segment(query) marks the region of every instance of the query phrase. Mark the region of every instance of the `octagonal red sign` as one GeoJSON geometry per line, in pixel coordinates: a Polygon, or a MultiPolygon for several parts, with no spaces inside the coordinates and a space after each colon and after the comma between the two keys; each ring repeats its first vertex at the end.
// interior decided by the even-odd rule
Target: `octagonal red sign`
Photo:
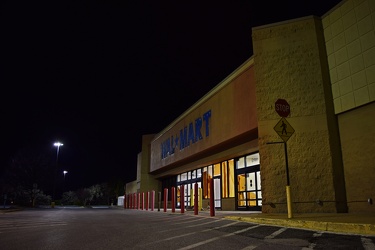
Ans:
{"type": "Polygon", "coordinates": [[[282,117],[288,117],[290,113],[290,106],[286,100],[284,99],[278,99],[275,103],[275,109],[278,114],[282,117]]]}

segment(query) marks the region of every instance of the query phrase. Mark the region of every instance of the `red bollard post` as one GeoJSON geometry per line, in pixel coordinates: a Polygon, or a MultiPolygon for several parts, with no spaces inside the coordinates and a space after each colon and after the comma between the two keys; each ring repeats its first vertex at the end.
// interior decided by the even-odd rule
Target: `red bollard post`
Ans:
{"type": "Polygon", "coordinates": [[[138,203],[139,199],[138,198],[138,194],[136,193],[134,193],[134,209],[138,209],[138,203]]]}
{"type": "Polygon", "coordinates": [[[135,209],[137,205],[137,194],[135,193],[133,193],[132,197],[133,195],[133,207],[131,208],[135,209]]]}
{"type": "Polygon", "coordinates": [[[180,199],[181,213],[184,213],[185,211],[185,207],[184,192],[184,185],[181,185],[180,190],[180,199]]]}
{"type": "Polygon", "coordinates": [[[175,187],[172,187],[171,190],[171,203],[172,211],[174,214],[175,210],[175,187]]]}
{"type": "Polygon", "coordinates": [[[141,210],[144,210],[144,192],[142,192],[141,195],[141,210]]]}
{"type": "Polygon", "coordinates": [[[146,196],[145,207],[146,211],[148,211],[149,205],[149,191],[146,192],[146,196]]]}
{"type": "Polygon", "coordinates": [[[133,194],[129,194],[130,203],[130,207],[128,208],[132,209],[133,207],[133,203],[134,205],[133,200],[133,194]]]}
{"type": "Polygon", "coordinates": [[[133,196],[133,209],[137,209],[138,200],[137,197],[138,199],[138,194],[136,193],[134,193],[133,196]]]}
{"type": "Polygon", "coordinates": [[[167,210],[168,196],[168,190],[166,187],[164,190],[164,212],[168,211],[167,210]]]}
{"type": "Polygon", "coordinates": [[[136,196],[136,209],[138,209],[139,211],[140,207],[140,194],[139,192],[136,196]]]}
{"type": "Polygon", "coordinates": [[[194,214],[197,215],[198,215],[198,183],[195,183],[194,188],[194,214]]]}
{"type": "Polygon", "coordinates": [[[162,195],[161,197],[161,192],[158,192],[158,211],[160,211],[161,205],[161,199],[162,195]]]}
{"type": "Polygon", "coordinates": [[[154,211],[155,199],[155,192],[153,189],[151,199],[151,211],[154,211]]]}
{"type": "Polygon", "coordinates": [[[209,193],[210,197],[210,216],[215,216],[215,210],[214,195],[214,190],[213,179],[211,179],[209,184],[210,186],[210,195],[209,193]]]}
{"type": "Polygon", "coordinates": [[[127,198],[128,197],[125,193],[124,198],[124,209],[126,209],[128,205],[127,198]]]}
{"type": "Polygon", "coordinates": [[[129,201],[130,205],[129,203],[129,208],[132,209],[134,205],[134,194],[129,194],[129,198],[130,202],[129,201]]]}

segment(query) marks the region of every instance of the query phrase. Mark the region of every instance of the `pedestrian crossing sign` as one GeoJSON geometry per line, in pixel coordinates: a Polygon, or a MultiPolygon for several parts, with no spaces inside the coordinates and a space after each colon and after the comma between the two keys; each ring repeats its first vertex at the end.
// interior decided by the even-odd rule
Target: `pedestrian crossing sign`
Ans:
{"type": "Polygon", "coordinates": [[[276,132],[281,138],[284,142],[287,142],[290,137],[292,136],[295,131],[294,129],[283,116],[275,126],[274,129],[276,132]]]}

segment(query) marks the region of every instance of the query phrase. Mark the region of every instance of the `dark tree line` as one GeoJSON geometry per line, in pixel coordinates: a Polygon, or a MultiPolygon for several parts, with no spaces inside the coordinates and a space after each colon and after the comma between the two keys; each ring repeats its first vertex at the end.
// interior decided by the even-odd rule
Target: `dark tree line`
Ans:
{"type": "MultiPolygon", "coordinates": [[[[56,162],[55,155],[43,150],[39,148],[32,148],[28,147],[21,150],[9,161],[0,177],[1,205],[14,206],[29,206],[33,207],[41,205],[50,205],[52,201],[54,191],[56,168],[56,162]]],[[[124,191],[124,183],[120,180],[97,184],[90,187],[83,187],[75,191],[70,190],[63,193],[61,199],[54,199],[57,205],[78,205],[82,206],[93,205],[107,205],[116,204],[118,196],[123,195],[124,191]]],[[[57,181],[57,185],[62,184],[57,181]]]]}

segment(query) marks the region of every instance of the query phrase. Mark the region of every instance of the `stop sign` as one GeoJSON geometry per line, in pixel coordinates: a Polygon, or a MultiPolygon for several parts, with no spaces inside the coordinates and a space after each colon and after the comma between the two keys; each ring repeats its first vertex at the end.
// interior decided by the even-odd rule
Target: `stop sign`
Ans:
{"type": "Polygon", "coordinates": [[[275,103],[275,109],[278,114],[282,117],[286,117],[289,116],[290,112],[290,107],[287,101],[283,99],[278,99],[275,103]]]}

